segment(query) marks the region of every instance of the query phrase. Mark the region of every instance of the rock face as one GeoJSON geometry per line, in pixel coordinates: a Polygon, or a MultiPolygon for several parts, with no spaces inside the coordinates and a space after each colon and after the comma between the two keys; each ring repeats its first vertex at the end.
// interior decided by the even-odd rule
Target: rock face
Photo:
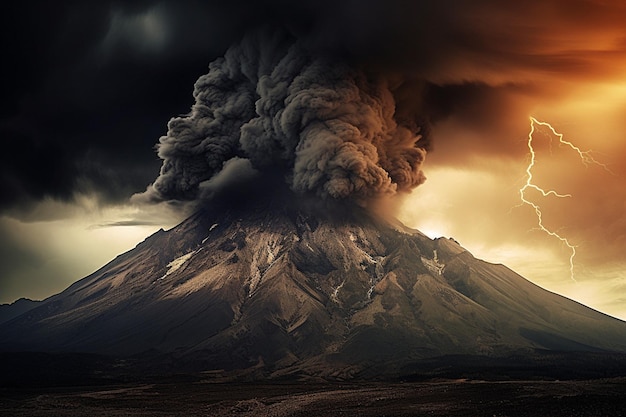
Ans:
{"type": "Polygon", "coordinates": [[[453,240],[443,238],[432,240],[419,232],[379,220],[359,212],[330,217],[308,210],[272,206],[224,212],[203,210],[169,231],[160,231],[94,273],[18,317],[0,325],[1,350],[38,350],[133,355],[148,351],[166,353],[195,363],[202,369],[247,368],[262,367],[276,374],[298,372],[321,375],[340,370],[348,374],[375,367],[391,374],[416,360],[450,354],[501,356],[530,349],[626,352],[626,323],[610,317],[534,285],[506,267],[478,260],[453,240]]]}

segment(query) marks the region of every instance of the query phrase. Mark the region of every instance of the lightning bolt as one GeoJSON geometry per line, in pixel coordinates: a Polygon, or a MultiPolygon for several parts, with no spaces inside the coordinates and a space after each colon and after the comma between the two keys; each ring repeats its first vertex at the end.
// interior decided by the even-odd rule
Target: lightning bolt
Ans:
{"type": "Polygon", "coordinates": [[[576,246],[570,243],[567,238],[562,236],[558,233],[547,228],[543,223],[543,217],[541,207],[537,204],[529,200],[526,196],[526,190],[532,189],[541,193],[543,197],[553,196],[559,198],[566,198],[572,196],[569,194],[560,194],[553,190],[546,190],[533,183],[533,173],[532,171],[536,161],[536,154],[533,146],[534,134],[536,130],[536,126],[544,126],[548,128],[553,135],[559,139],[559,143],[567,146],[576,152],[586,167],[592,164],[598,165],[607,171],[611,172],[607,166],[594,159],[590,151],[583,151],[572,143],[563,139],[563,134],[557,132],[549,123],[540,121],[530,116],[530,129],[527,142],[530,158],[529,164],[526,169],[526,182],[519,190],[521,205],[527,205],[533,208],[537,218],[538,228],[546,234],[559,240],[570,250],[569,264],[570,266],[570,278],[576,282],[574,275],[574,259],[576,255],[576,246]]]}
{"type": "Polygon", "coordinates": [[[591,164],[599,166],[605,170],[615,176],[614,172],[609,169],[607,165],[600,162],[593,158],[591,151],[583,151],[572,143],[563,139],[563,134],[559,133],[548,123],[539,121],[533,117],[530,117],[531,125],[531,131],[529,134],[529,147],[531,151],[531,157],[534,157],[534,153],[532,147],[532,135],[535,129],[535,124],[548,127],[554,136],[558,137],[561,144],[566,145],[576,152],[579,156],[584,166],[587,167],[591,164]]]}

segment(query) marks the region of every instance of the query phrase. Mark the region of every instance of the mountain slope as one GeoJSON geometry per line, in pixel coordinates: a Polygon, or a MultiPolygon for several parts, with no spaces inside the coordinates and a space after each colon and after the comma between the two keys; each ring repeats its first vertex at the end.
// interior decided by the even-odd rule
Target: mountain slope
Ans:
{"type": "Polygon", "coordinates": [[[280,207],[265,207],[253,210],[201,211],[170,231],[158,231],[135,248],[26,313],[0,326],[1,350],[81,351],[119,355],[130,355],[148,351],[168,353],[206,369],[265,367],[278,373],[296,371],[325,374],[336,368],[354,372],[382,363],[391,374],[412,361],[449,354],[498,356],[535,348],[563,351],[607,351],[626,352],[626,323],[535,286],[506,267],[479,261],[450,238],[432,240],[416,231],[377,220],[362,212],[328,216],[309,210],[280,207]]]}

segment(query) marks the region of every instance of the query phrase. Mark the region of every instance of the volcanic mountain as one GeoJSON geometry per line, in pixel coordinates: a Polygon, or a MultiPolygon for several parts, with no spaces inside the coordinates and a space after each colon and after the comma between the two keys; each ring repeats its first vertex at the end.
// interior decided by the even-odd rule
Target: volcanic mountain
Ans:
{"type": "Polygon", "coordinates": [[[294,204],[274,204],[229,210],[203,209],[169,231],[161,230],[105,266],[27,312],[0,325],[0,348],[5,351],[92,352],[118,356],[167,354],[203,369],[232,369],[263,368],[276,375],[294,372],[323,375],[340,374],[349,376],[371,368],[391,375],[416,361],[453,354],[499,357],[538,349],[558,351],[626,352],[626,323],[538,287],[506,267],[476,259],[456,241],[446,238],[431,239],[417,231],[373,216],[359,209],[325,211],[294,204]]]}

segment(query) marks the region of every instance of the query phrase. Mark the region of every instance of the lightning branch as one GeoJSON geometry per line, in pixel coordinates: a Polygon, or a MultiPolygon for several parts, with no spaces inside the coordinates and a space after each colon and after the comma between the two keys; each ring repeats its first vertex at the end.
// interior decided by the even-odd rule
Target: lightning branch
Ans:
{"type": "Polygon", "coordinates": [[[577,153],[583,163],[586,167],[592,164],[598,165],[607,171],[611,172],[609,168],[604,164],[594,159],[590,151],[583,151],[572,143],[564,139],[563,134],[557,132],[549,123],[540,121],[533,117],[530,117],[530,129],[527,142],[530,158],[529,162],[526,169],[526,182],[519,190],[521,205],[529,205],[534,211],[537,218],[538,229],[550,236],[560,240],[567,247],[570,252],[569,262],[570,278],[576,282],[574,271],[574,261],[576,254],[576,246],[571,243],[568,239],[557,232],[546,227],[543,222],[543,216],[540,205],[529,200],[526,194],[527,190],[532,189],[540,193],[544,197],[553,196],[559,198],[566,198],[571,197],[571,194],[561,194],[553,190],[546,190],[534,183],[533,171],[536,161],[536,154],[533,146],[534,134],[538,126],[543,126],[548,128],[554,137],[558,138],[560,144],[567,146],[577,153]]]}

